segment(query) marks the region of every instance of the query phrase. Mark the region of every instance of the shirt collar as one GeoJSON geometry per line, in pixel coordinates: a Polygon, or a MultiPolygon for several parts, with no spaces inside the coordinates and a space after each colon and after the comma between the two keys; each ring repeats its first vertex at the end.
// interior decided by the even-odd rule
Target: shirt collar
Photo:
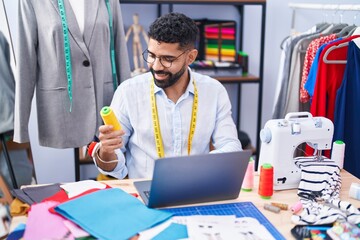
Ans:
{"type": "MultiPolygon", "coordinates": [[[[188,92],[194,94],[194,85],[192,84],[195,80],[193,76],[193,74],[190,67],[188,67],[188,69],[190,77],[190,81],[188,85],[184,94],[186,94],[188,92]]],[[[163,89],[159,87],[155,84],[154,85],[154,94],[158,94],[156,93],[161,92],[165,93],[163,89]]],[[[153,77],[151,74],[151,78],[153,82],[153,77]]]]}

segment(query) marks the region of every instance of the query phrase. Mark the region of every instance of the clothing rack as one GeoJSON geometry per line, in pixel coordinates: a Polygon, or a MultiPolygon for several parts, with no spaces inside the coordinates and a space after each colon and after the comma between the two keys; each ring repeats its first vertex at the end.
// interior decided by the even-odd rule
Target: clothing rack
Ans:
{"type": "Polygon", "coordinates": [[[293,30],[295,26],[295,13],[296,9],[304,9],[330,11],[336,11],[334,12],[341,11],[360,11],[360,4],[321,4],[301,3],[289,3],[289,7],[293,9],[291,23],[291,29],[293,30]]]}
{"type": "Polygon", "coordinates": [[[341,11],[359,11],[360,9],[360,4],[318,4],[300,3],[289,3],[289,7],[295,9],[305,9],[322,10],[341,11]]]}

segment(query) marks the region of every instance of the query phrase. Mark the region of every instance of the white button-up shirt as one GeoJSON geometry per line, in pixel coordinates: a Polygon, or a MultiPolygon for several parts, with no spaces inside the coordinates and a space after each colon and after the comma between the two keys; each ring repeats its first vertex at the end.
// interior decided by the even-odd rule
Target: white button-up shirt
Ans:
{"type": "MultiPolygon", "coordinates": [[[[198,106],[196,126],[192,142],[191,155],[209,153],[210,140],[215,148],[211,153],[222,152],[241,151],[242,147],[237,134],[237,129],[231,116],[231,104],[226,90],[220,82],[207,76],[193,72],[189,69],[191,78],[186,90],[176,103],[168,98],[164,90],[155,85],[154,91],[161,134],[164,147],[165,157],[188,155],[188,140],[194,95],[194,80],[198,93],[198,106]]],[[[118,164],[112,172],[105,172],[99,168],[100,172],[119,178],[123,178],[128,174],[130,178],[152,178],[154,163],[158,156],[154,134],[150,95],[150,85],[153,80],[152,74],[149,72],[130,79],[122,83],[115,92],[111,105],[125,132],[123,138],[124,148],[117,152],[118,164]]],[[[176,169],[168,169],[173,172],[176,169]]]]}

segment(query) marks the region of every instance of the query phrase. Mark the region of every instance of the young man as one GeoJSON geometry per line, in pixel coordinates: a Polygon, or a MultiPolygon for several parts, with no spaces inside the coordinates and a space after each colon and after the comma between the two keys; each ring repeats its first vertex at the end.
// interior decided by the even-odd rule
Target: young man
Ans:
{"type": "MultiPolygon", "coordinates": [[[[143,56],[148,65],[150,72],[137,76],[122,83],[115,92],[111,106],[122,126],[122,130],[113,131],[112,126],[100,125],[99,132],[100,143],[96,151],[94,160],[100,172],[119,178],[123,178],[127,175],[131,178],[151,178],[155,160],[164,157],[193,154],[202,154],[209,153],[210,142],[215,149],[211,153],[222,152],[241,151],[242,147],[237,135],[237,130],[231,115],[231,104],[226,90],[220,82],[207,76],[192,72],[188,66],[195,60],[198,52],[194,47],[198,32],[198,29],[194,21],[183,14],[177,13],[171,13],[157,19],[150,27],[148,48],[144,51],[143,56]]],[[[169,169],[169,171],[176,171],[176,169],[169,169]]]]}

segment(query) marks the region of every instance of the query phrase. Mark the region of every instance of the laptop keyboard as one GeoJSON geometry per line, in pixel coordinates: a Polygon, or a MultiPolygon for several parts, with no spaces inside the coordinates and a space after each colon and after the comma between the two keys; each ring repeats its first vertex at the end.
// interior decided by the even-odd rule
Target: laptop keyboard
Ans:
{"type": "Polygon", "coordinates": [[[143,191],[146,197],[149,199],[150,191],[143,191]]]}

